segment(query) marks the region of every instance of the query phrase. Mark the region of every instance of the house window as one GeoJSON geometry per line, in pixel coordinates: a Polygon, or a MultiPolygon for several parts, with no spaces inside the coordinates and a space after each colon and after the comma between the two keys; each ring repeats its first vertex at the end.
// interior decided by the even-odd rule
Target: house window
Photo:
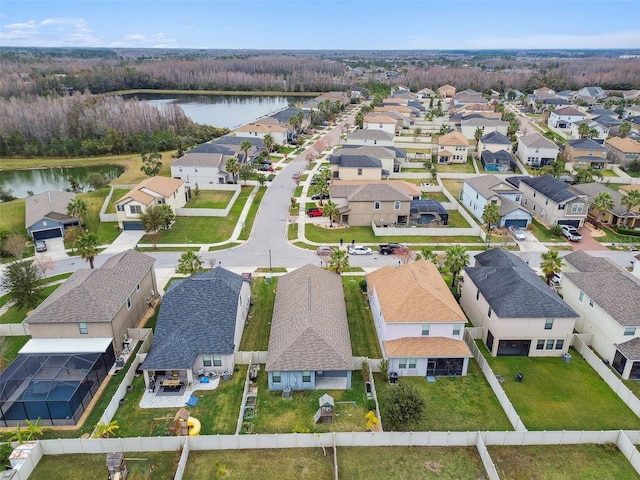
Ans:
{"type": "Polygon", "coordinates": [[[546,342],[546,350],[552,350],[554,346],[555,341],[552,339],[548,339],[546,342]]]}
{"type": "Polygon", "coordinates": [[[558,210],[564,210],[565,208],[565,204],[559,204],[558,206],[558,210]]]}
{"type": "Polygon", "coordinates": [[[571,209],[571,213],[581,213],[583,212],[584,204],[580,203],[576,204],[572,204],[571,209]]]}
{"type": "Polygon", "coordinates": [[[210,367],[213,365],[212,356],[210,355],[204,355],[202,356],[203,362],[203,366],[206,367],[210,367]]]}
{"type": "Polygon", "coordinates": [[[124,205],[117,205],[116,207],[117,211],[122,212],[124,212],[125,208],[124,209],[124,205]]]}
{"type": "Polygon", "coordinates": [[[131,299],[132,298],[128,297],[126,303],[128,311],[131,307],[131,299]]]}
{"type": "Polygon", "coordinates": [[[199,171],[197,166],[195,167],[194,168],[194,172],[197,173],[199,172],[197,171],[199,171]]]}
{"type": "Polygon", "coordinates": [[[491,199],[491,204],[496,205],[497,205],[497,199],[493,199],[492,201],[491,199]]]}
{"type": "Polygon", "coordinates": [[[454,324],[453,329],[453,330],[452,334],[456,336],[460,334],[461,328],[461,324],[454,324]]]}
{"type": "Polygon", "coordinates": [[[139,292],[140,290],[140,284],[137,284],[136,288],[136,292],[139,292]]]}
{"type": "Polygon", "coordinates": [[[582,291],[579,292],[579,296],[578,298],[581,303],[583,302],[584,296],[584,292],[582,291]]]}
{"type": "Polygon", "coordinates": [[[381,206],[380,201],[375,201],[374,204],[374,210],[380,210],[381,206]]]}
{"type": "Polygon", "coordinates": [[[88,327],[86,322],[80,322],[79,324],[78,322],[79,333],[82,334],[88,334],[88,327]]]}
{"type": "Polygon", "coordinates": [[[516,203],[519,203],[521,199],[521,196],[520,195],[516,195],[515,200],[516,203]]]}
{"type": "Polygon", "coordinates": [[[273,371],[272,374],[272,383],[280,383],[281,381],[281,372],[277,371],[273,371]]]}
{"type": "Polygon", "coordinates": [[[624,336],[631,336],[635,335],[636,329],[636,327],[625,327],[624,332],[624,336]]]}
{"type": "Polygon", "coordinates": [[[157,200],[157,204],[162,205],[164,205],[166,203],[166,199],[162,197],[158,197],[157,200]]]}
{"type": "Polygon", "coordinates": [[[303,371],[302,374],[302,379],[303,383],[310,383],[311,380],[311,376],[310,371],[303,371]]]}
{"type": "Polygon", "coordinates": [[[179,166],[179,172],[182,172],[183,171],[183,167],[181,166],[179,166]]]}
{"type": "Polygon", "coordinates": [[[394,204],[394,210],[400,210],[401,202],[399,201],[395,201],[394,204]]]}
{"type": "Polygon", "coordinates": [[[551,330],[553,326],[554,320],[553,318],[548,318],[545,320],[545,324],[544,329],[547,330],[551,330]]]}
{"type": "Polygon", "coordinates": [[[564,345],[564,340],[562,339],[558,339],[557,341],[556,339],[555,348],[557,350],[562,350],[564,345]]]}
{"type": "Polygon", "coordinates": [[[534,190],[533,195],[534,199],[536,197],[536,193],[534,190]]]}
{"type": "Polygon", "coordinates": [[[423,324],[422,327],[422,336],[429,336],[430,332],[430,324],[423,324]]]}
{"type": "Polygon", "coordinates": [[[476,295],[476,299],[477,301],[479,300],[480,292],[478,288],[476,295]]]}
{"type": "Polygon", "coordinates": [[[138,214],[142,213],[142,210],[140,205],[131,205],[130,208],[130,213],[133,214],[138,214]]]}
{"type": "Polygon", "coordinates": [[[532,208],[535,213],[536,210],[536,203],[535,205],[534,203],[532,208]]]}
{"type": "Polygon", "coordinates": [[[525,207],[528,203],[528,201],[525,197],[524,203],[525,207]]]}
{"type": "Polygon", "coordinates": [[[361,176],[363,174],[363,170],[362,168],[358,168],[357,171],[357,175],[361,176]]]}
{"type": "Polygon", "coordinates": [[[590,307],[594,307],[594,301],[591,299],[589,299],[589,305],[590,307]]]}
{"type": "Polygon", "coordinates": [[[222,366],[222,359],[220,355],[214,355],[213,358],[213,366],[219,367],[222,366]]]}
{"type": "Polygon", "coordinates": [[[488,311],[488,316],[490,319],[492,312],[492,308],[493,307],[489,306],[488,311]]]}
{"type": "Polygon", "coordinates": [[[401,369],[406,369],[407,365],[407,359],[405,358],[400,358],[398,361],[398,368],[401,369]]]}
{"type": "Polygon", "coordinates": [[[408,368],[413,369],[415,369],[417,366],[417,359],[415,358],[409,358],[408,361],[408,368]]]}
{"type": "Polygon", "coordinates": [[[545,205],[548,205],[548,199],[545,200],[545,205]]]}
{"type": "Polygon", "coordinates": [[[544,348],[545,340],[543,339],[541,339],[537,341],[536,349],[539,350],[543,350],[544,348]]]}

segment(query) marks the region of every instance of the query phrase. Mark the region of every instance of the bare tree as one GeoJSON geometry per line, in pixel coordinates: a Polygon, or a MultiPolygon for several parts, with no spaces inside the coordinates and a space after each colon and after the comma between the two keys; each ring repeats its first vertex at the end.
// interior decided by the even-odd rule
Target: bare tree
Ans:
{"type": "Polygon", "coordinates": [[[41,273],[44,278],[46,278],[46,272],[49,270],[54,270],[56,264],[52,257],[48,255],[37,255],[34,260],[34,264],[41,273]]]}
{"type": "Polygon", "coordinates": [[[26,250],[26,244],[24,236],[19,234],[11,234],[5,239],[3,246],[3,251],[17,259],[21,259],[26,250]]]}

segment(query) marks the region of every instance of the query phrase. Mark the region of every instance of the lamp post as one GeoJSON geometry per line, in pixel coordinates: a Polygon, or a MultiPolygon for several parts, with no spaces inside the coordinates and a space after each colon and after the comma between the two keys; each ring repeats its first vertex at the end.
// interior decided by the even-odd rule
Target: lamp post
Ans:
{"type": "Polygon", "coordinates": [[[266,280],[268,282],[266,283],[271,283],[272,279],[272,264],[271,249],[268,249],[269,257],[269,275],[266,280]]]}

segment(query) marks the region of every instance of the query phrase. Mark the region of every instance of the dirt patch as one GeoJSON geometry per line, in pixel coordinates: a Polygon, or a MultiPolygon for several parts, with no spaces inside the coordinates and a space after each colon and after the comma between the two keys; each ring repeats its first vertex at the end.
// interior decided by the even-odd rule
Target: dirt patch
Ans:
{"type": "Polygon", "coordinates": [[[603,230],[595,228],[595,226],[590,223],[586,222],[585,222],[584,226],[586,227],[589,234],[592,238],[594,238],[606,236],[606,232],[603,230]]]}
{"type": "Polygon", "coordinates": [[[425,468],[435,473],[439,474],[441,471],[441,466],[438,462],[428,461],[423,464],[425,468]]]}

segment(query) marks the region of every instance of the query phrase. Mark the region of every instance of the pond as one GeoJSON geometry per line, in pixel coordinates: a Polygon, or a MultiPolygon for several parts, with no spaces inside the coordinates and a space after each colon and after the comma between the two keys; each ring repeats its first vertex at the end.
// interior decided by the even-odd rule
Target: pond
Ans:
{"type": "Polygon", "coordinates": [[[130,98],[135,97],[158,107],[171,103],[177,103],[191,120],[197,123],[233,129],[284,109],[288,107],[303,103],[308,97],[296,96],[270,96],[248,95],[174,95],[138,93],[131,95],[125,95],[124,98],[130,98]]]}
{"type": "Polygon", "coordinates": [[[88,188],[88,176],[92,173],[104,173],[110,181],[115,179],[124,172],[124,167],[116,165],[94,165],[96,166],[76,167],[57,167],[37,169],[9,170],[0,171],[0,185],[5,189],[12,189],[15,197],[26,197],[29,190],[36,194],[51,190],[55,190],[59,191],[69,188],[69,178],[73,176],[87,192],[88,188]]]}

